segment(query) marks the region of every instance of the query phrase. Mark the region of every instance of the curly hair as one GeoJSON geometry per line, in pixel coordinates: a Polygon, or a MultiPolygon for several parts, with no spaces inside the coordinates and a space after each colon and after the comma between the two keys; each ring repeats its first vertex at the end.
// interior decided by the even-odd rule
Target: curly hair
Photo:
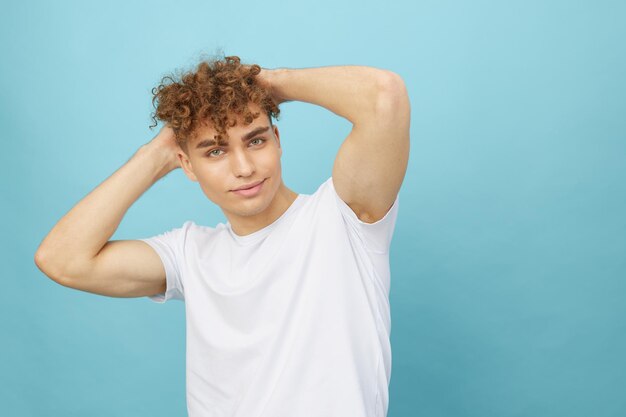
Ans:
{"type": "Polygon", "coordinates": [[[217,58],[201,61],[195,70],[182,73],[177,80],[176,74],[165,75],[158,86],[152,89],[152,103],[156,110],[152,115],[153,124],[150,129],[157,125],[156,118],[167,123],[174,131],[177,144],[189,155],[187,143],[195,138],[198,128],[210,124],[218,133],[215,139],[222,140],[222,133],[227,137],[226,129],[237,124],[237,120],[233,116],[242,116],[245,124],[249,124],[260,115],[259,111],[253,114],[248,107],[249,103],[255,103],[268,115],[271,125],[273,116],[277,120],[281,111],[272,99],[269,91],[255,81],[255,77],[262,69],[258,64],[244,65],[238,56],[228,56],[223,59],[217,58]]]}

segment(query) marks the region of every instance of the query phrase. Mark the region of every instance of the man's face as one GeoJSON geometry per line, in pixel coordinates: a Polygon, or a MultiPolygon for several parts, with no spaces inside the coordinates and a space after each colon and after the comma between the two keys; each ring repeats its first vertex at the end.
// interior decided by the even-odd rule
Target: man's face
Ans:
{"type": "Polygon", "coordinates": [[[242,118],[237,118],[237,125],[227,129],[228,138],[223,137],[224,143],[216,141],[217,132],[212,127],[203,127],[198,130],[195,138],[188,143],[189,155],[181,154],[181,165],[187,176],[193,181],[199,182],[200,187],[208,198],[220,207],[231,222],[236,218],[254,216],[264,212],[273,201],[274,197],[282,182],[280,158],[282,154],[278,128],[270,125],[269,117],[256,104],[252,103],[248,106],[252,112],[261,111],[261,115],[249,125],[245,125],[242,118]],[[260,189],[251,195],[233,192],[237,188],[263,180],[260,189]]]}

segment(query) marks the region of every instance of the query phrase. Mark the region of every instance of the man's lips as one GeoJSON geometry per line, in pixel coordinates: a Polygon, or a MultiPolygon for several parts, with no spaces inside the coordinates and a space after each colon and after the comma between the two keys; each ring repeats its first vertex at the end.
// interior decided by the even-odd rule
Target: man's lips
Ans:
{"type": "Polygon", "coordinates": [[[265,180],[261,180],[256,182],[241,186],[241,187],[231,190],[232,191],[244,190],[252,188],[258,185],[264,181],[265,180]]]}

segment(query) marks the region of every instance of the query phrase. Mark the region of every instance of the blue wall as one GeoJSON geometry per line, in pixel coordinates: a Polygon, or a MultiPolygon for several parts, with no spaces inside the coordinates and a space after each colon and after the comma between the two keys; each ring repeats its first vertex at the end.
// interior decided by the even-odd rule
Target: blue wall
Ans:
{"type": "MultiPolygon", "coordinates": [[[[9,2],[0,15],[0,120],[2,132],[2,249],[8,270],[2,275],[0,401],[7,416],[181,416],[185,414],[184,303],[157,305],[144,298],[110,298],[66,288],[51,281],[36,268],[32,257],[41,240],[62,216],[159,131],[150,129],[151,89],[170,70],[190,67],[200,54],[221,50],[267,68],[357,64],[389,69],[402,75],[408,87],[412,106],[411,153],[392,250],[392,332],[393,362],[389,413],[390,417],[626,416],[626,305],[626,163],[626,3],[617,1],[419,1],[415,2],[319,1],[305,5],[292,2],[161,2],[132,3],[115,0],[93,4],[82,2],[9,2]]],[[[284,180],[295,192],[310,193],[330,175],[335,154],[352,125],[322,107],[295,102],[283,104],[280,122],[284,180]]],[[[223,215],[179,169],[148,190],[128,212],[112,239],[134,239],[153,235],[192,219],[209,226],[225,220],[223,215]]]]}

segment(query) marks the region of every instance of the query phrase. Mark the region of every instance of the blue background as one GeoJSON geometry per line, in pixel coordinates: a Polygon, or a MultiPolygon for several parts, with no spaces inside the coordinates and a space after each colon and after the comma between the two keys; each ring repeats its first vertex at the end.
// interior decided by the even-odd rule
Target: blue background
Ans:
{"type": "MultiPolygon", "coordinates": [[[[69,209],[129,159],[138,147],[152,139],[162,125],[150,131],[151,90],[164,75],[178,68],[189,69],[200,55],[220,50],[266,68],[364,64],[398,72],[406,82],[412,103],[411,152],[391,254],[392,284],[391,290],[393,365],[388,416],[626,416],[626,186],[626,4],[622,1],[401,1],[236,2],[116,2],[8,2],[0,15],[0,115],[2,143],[2,254],[5,267],[1,290],[0,401],[5,416],[185,416],[184,304],[176,301],[157,306],[146,298],[110,298],[62,287],[39,272],[32,258],[41,240],[69,209]]],[[[305,103],[283,103],[280,121],[284,182],[297,192],[310,194],[330,175],[334,157],[352,124],[323,108],[305,103]]],[[[191,219],[210,226],[225,220],[223,215],[179,169],[153,186],[130,208],[112,239],[134,239],[155,235],[191,219]]]]}

